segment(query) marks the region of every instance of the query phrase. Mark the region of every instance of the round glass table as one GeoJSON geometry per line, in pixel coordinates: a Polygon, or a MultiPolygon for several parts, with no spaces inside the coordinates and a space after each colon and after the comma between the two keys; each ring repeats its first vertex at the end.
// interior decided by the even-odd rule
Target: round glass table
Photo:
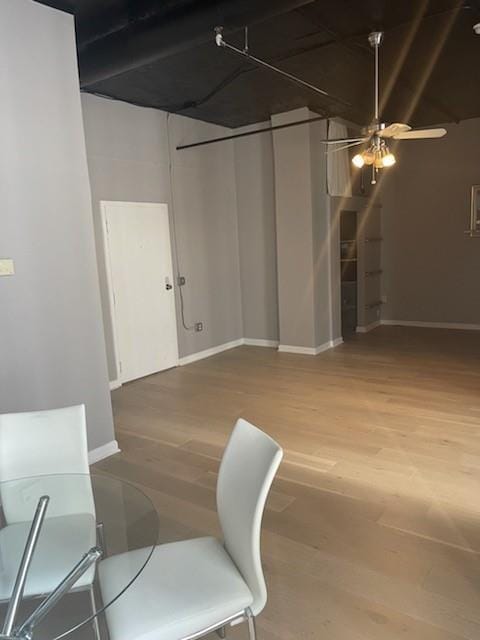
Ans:
{"type": "Polygon", "coordinates": [[[102,621],[98,615],[130,588],[134,588],[134,583],[150,559],[158,538],[158,515],[150,499],[136,487],[124,481],[105,475],[46,475],[0,482],[0,605],[2,612],[2,636],[39,640],[57,640],[76,631],[75,637],[100,637],[102,621]],[[98,564],[109,556],[128,553],[133,550],[142,550],[129,555],[129,569],[107,601],[103,601],[96,577],[98,564]]]}

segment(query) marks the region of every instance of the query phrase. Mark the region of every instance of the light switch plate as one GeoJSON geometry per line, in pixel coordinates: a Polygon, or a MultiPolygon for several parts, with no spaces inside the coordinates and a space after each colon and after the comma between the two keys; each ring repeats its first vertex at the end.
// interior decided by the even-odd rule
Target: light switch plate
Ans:
{"type": "Polygon", "coordinates": [[[14,275],[15,271],[14,270],[14,261],[11,259],[0,259],[0,276],[5,276],[14,275]]]}

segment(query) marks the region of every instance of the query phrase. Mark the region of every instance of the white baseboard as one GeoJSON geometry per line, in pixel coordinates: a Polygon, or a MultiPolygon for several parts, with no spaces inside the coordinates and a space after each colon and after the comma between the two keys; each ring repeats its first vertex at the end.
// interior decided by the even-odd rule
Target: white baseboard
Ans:
{"type": "Polygon", "coordinates": [[[117,441],[113,440],[109,442],[88,452],[88,456],[89,464],[91,465],[103,459],[120,452],[117,441]]]}
{"type": "Polygon", "coordinates": [[[465,330],[473,330],[477,331],[480,330],[480,324],[458,323],[454,323],[446,322],[448,323],[434,322],[413,321],[393,320],[382,320],[381,325],[396,326],[423,327],[424,328],[450,329],[465,330]]]}
{"type": "Polygon", "coordinates": [[[278,340],[257,339],[245,338],[244,340],[244,344],[250,346],[267,347],[272,348],[276,348],[279,344],[278,340]]]}
{"type": "Polygon", "coordinates": [[[121,387],[122,385],[122,383],[117,379],[116,379],[109,382],[110,390],[112,391],[121,387]]]}
{"type": "Polygon", "coordinates": [[[219,345],[199,352],[194,353],[184,357],[179,358],[178,365],[183,366],[194,362],[217,354],[230,349],[240,346],[244,344],[244,339],[243,338],[236,340],[219,345]]]}
{"type": "MultiPolygon", "coordinates": [[[[343,339],[339,338],[325,343],[315,348],[301,347],[286,345],[279,345],[278,341],[262,339],[241,338],[214,347],[179,358],[178,365],[183,366],[212,356],[220,353],[243,345],[274,348],[278,348],[279,351],[309,355],[316,355],[331,348],[335,347],[342,343],[343,339]]],[[[118,388],[122,384],[118,381],[113,381],[109,384],[111,389],[118,388]]]]}
{"type": "Polygon", "coordinates": [[[356,328],[356,332],[359,333],[367,333],[381,325],[381,320],[377,320],[365,326],[357,326],[356,328]]]}
{"type": "Polygon", "coordinates": [[[278,347],[279,352],[300,354],[303,355],[312,355],[314,356],[337,346],[343,343],[343,338],[339,337],[334,340],[330,340],[316,347],[306,347],[290,345],[284,345],[280,344],[278,347]]]}
{"type": "Polygon", "coordinates": [[[317,353],[316,349],[312,347],[306,347],[290,345],[285,345],[279,344],[278,349],[279,352],[306,355],[316,355],[317,353]]]}

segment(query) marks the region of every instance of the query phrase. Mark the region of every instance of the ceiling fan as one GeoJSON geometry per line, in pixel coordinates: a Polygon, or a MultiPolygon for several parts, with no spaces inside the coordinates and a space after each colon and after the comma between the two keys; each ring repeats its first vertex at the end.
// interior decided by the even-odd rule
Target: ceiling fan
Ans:
{"type": "Polygon", "coordinates": [[[379,48],[383,39],[383,32],[377,31],[369,34],[368,40],[375,53],[375,74],[374,85],[375,89],[374,102],[374,122],[367,128],[364,137],[331,140],[330,144],[334,145],[343,143],[343,145],[332,149],[333,152],[350,147],[367,143],[366,148],[352,158],[352,163],[359,168],[368,165],[372,165],[372,178],[371,183],[375,184],[378,170],[395,164],[396,160],[394,155],[390,150],[386,141],[390,139],[397,140],[430,139],[443,137],[448,132],[443,128],[419,129],[412,129],[408,124],[400,123],[385,124],[380,121],[379,112],[379,48]]]}

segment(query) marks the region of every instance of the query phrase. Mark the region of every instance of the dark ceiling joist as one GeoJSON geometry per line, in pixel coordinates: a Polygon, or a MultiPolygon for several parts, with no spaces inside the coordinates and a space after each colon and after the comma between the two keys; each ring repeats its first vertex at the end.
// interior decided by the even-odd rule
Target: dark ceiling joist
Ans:
{"type": "Polygon", "coordinates": [[[233,2],[229,0],[206,1],[182,4],[178,7],[173,6],[169,13],[152,13],[146,18],[133,22],[113,33],[80,47],[80,78],[82,88],[91,87],[97,83],[208,42],[212,37],[214,27],[222,23],[227,34],[245,26],[257,23],[293,10],[310,3],[315,0],[245,0],[233,2]]]}

